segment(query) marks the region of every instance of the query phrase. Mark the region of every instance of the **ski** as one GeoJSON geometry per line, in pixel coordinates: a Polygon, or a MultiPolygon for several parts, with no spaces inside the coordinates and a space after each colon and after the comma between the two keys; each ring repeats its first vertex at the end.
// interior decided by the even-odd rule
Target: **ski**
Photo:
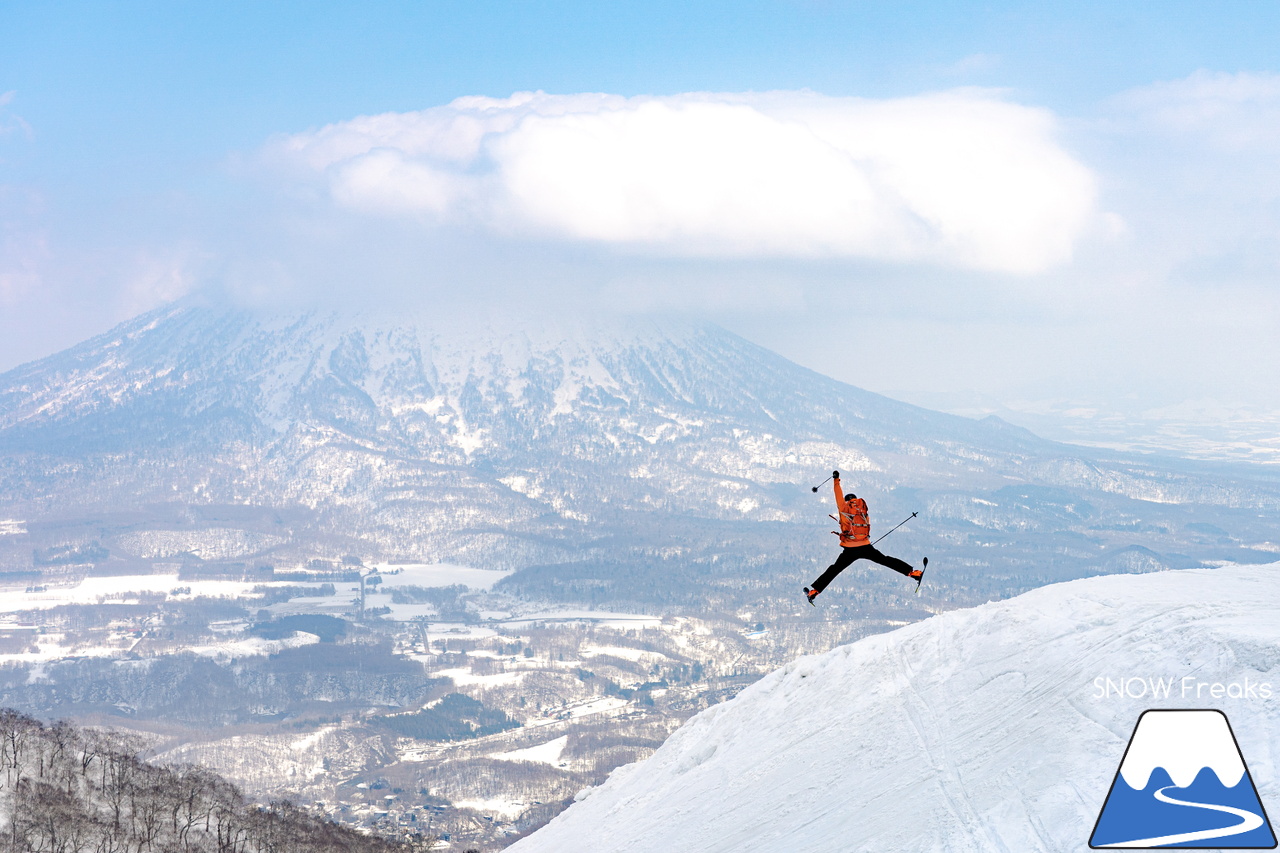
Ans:
{"type": "Polygon", "coordinates": [[[917,587],[915,591],[916,596],[920,594],[920,587],[923,580],[924,574],[928,566],[928,558],[924,557],[920,576],[917,580],[917,587]]]}

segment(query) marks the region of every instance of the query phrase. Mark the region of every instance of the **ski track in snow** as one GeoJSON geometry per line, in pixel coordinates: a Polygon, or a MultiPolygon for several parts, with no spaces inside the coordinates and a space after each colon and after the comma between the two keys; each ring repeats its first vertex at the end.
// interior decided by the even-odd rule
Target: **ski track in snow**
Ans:
{"type": "Polygon", "coordinates": [[[964,828],[969,842],[977,846],[983,840],[991,849],[1008,853],[1007,848],[996,839],[981,831],[972,803],[947,750],[945,736],[938,738],[936,747],[930,747],[929,729],[936,728],[927,722],[936,718],[924,697],[913,687],[914,673],[910,658],[898,650],[897,655],[905,677],[905,688],[904,709],[930,768],[944,777],[936,787],[958,824],[964,828]],[[970,830],[975,826],[980,830],[976,833],[970,830]],[[940,755],[935,757],[935,749],[940,755]]]}
{"type": "MultiPolygon", "coordinates": [[[[942,615],[815,656],[796,659],[730,700],[693,717],[645,762],[621,768],[540,831],[510,847],[512,853],[723,853],[846,853],[856,851],[927,853],[1084,851],[1137,718],[1147,707],[1187,707],[1178,693],[1165,700],[1096,697],[1093,681],[1100,676],[1189,674],[1215,682],[1280,682],[1280,624],[1274,619],[1274,603],[1280,600],[1280,564],[1093,578],[1039,589],[1017,598],[942,615]]],[[[1274,700],[1225,703],[1247,759],[1256,751],[1263,801],[1277,791],[1266,773],[1270,744],[1280,738],[1280,710],[1274,700]]]]}

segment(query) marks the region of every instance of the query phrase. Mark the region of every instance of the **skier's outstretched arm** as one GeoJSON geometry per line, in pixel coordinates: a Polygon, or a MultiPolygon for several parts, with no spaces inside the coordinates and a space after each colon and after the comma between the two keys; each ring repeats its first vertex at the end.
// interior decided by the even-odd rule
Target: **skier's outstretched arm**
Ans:
{"type": "Polygon", "coordinates": [[[843,494],[838,470],[833,472],[833,480],[834,494],[838,513],[842,510],[844,503],[843,498],[843,494]]]}

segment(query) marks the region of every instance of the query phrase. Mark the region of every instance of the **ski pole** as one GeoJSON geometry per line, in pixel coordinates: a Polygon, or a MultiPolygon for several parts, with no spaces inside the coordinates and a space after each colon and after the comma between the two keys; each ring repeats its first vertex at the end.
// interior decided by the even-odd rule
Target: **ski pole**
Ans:
{"type": "Polygon", "coordinates": [[[873,546],[903,525],[905,524],[913,518],[917,517],[918,513],[914,511],[909,517],[905,519],[893,528],[884,534],[872,543],[873,546]]]}
{"type": "Polygon", "coordinates": [[[817,493],[820,487],[831,481],[833,478],[829,477],[817,486],[812,487],[811,491],[814,493],[817,493]]]}

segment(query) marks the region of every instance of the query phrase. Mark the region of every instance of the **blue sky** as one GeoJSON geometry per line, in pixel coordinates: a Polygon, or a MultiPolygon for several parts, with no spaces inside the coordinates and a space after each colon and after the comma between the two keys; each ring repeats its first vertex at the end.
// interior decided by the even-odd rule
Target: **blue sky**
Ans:
{"type": "Polygon", "coordinates": [[[453,292],[626,296],[638,307],[705,313],[798,361],[873,390],[975,393],[1005,400],[1060,396],[1113,405],[1139,387],[1152,405],[1210,396],[1280,408],[1276,273],[1280,271],[1280,172],[1272,163],[1280,132],[1280,7],[1272,3],[811,3],[5,3],[0,16],[0,370],[53,352],[139,312],[203,286],[330,296],[348,280],[376,280],[381,299],[418,289],[437,299],[453,292]],[[424,123],[455,128],[482,112],[493,143],[481,157],[442,166],[444,136],[422,137],[424,123]],[[657,175],[645,188],[618,180],[617,197],[650,205],[654,219],[599,224],[612,199],[584,192],[636,167],[657,175]],[[708,150],[668,174],[626,145],[638,138],[651,148],[693,138],[708,150]],[[713,148],[767,164],[709,179],[703,196],[680,196],[681,183],[720,165],[713,148]],[[727,224],[689,212],[712,202],[793,215],[727,224]],[[590,129],[590,173],[555,159],[572,127],[590,129]],[[844,189],[870,193],[850,236],[823,229],[849,211],[844,189]],[[976,149],[986,138],[1003,154],[993,162],[954,161],[951,135],[976,149]],[[910,179],[945,171],[972,179],[945,192],[910,179]],[[500,192],[470,179],[492,161],[510,179],[500,192]],[[791,183],[812,188],[796,198],[739,189],[791,183]],[[858,345],[857,363],[829,358],[832,337],[858,345]],[[796,124],[831,146],[788,148],[796,124]],[[535,200],[563,185],[579,194],[558,208],[535,200]],[[842,158],[891,165],[844,175],[842,158]],[[831,188],[822,192],[824,152],[833,145],[831,188]],[[572,99],[583,92],[613,96],[603,107],[572,99]],[[512,93],[538,91],[545,100],[512,105],[512,93]],[[474,95],[494,99],[474,108],[452,103],[474,95]],[[390,114],[372,130],[358,117],[390,114]]]}
{"type": "Polygon", "coordinates": [[[270,133],[297,131],[361,114],[422,109],[465,95],[504,96],[536,88],[557,93],[600,91],[627,95],[809,88],[831,95],[894,96],[960,85],[1008,86],[1021,98],[1069,114],[1088,111],[1096,101],[1133,86],[1186,76],[1195,70],[1256,71],[1274,67],[1280,10],[1274,3],[845,3],[815,2],[635,3],[410,2],[361,4],[220,2],[8,3],[0,11],[4,39],[0,76],[17,97],[13,108],[40,130],[40,153],[16,159],[44,180],[78,177],[107,161],[141,173],[222,158],[228,150],[257,146],[270,133]]]}

